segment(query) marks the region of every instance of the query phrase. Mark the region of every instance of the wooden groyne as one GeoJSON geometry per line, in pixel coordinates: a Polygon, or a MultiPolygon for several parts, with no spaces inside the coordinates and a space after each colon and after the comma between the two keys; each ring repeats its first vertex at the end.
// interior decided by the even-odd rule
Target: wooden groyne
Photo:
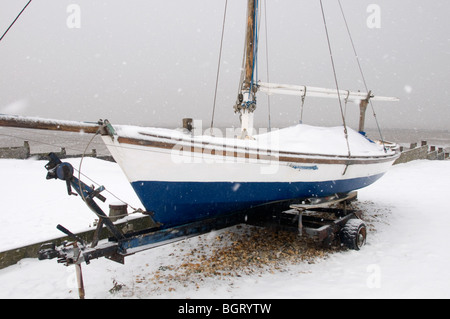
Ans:
{"type": "MultiPolygon", "coordinates": [[[[0,148],[0,159],[24,159],[33,158],[39,160],[44,160],[48,159],[48,152],[44,153],[32,153],[30,147],[29,141],[24,141],[24,146],[4,147],[0,148]]],[[[61,147],[59,151],[54,152],[58,157],[62,159],[69,158],[75,158],[84,156],[87,157],[92,157],[100,159],[114,162],[113,156],[107,155],[98,155],[96,149],[92,149],[90,153],[82,154],[67,154],[65,147],[61,147]]]]}
{"type": "Polygon", "coordinates": [[[427,141],[422,141],[420,146],[416,143],[411,143],[408,149],[403,146],[400,147],[401,155],[394,164],[398,164],[405,163],[416,160],[449,160],[449,153],[445,151],[443,147],[430,146],[427,141]]]}
{"type": "MultiPolygon", "coordinates": [[[[2,269],[15,264],[19,261],[25,258],[37,258],[41,246],[52,241],[57,245],[61,245],[66,241],[73,241],[73,239],[67,236],[60,236],[62,237],[53,238],[19,247],[6,250],[7,251],[0,251],[0,269],[2,269]]],[[[153,220],[148,216],[142,216],[144,217],[131,218],[119,220],[115,225],[119,227],[124,234],[131,232],[147,229],[156,226],[153,220]]],[[[93,238],[95,233],[98,232],[98,240],[109,238],[112,234],[104,227],[99,230],[95,228],[90,228],[76,233],[76,235],[85,241],[90,243],[93,238]]]]}
{"type": "Polygon", "coordinates": [[[25,159],[29,158],[31,154],[30,150],[30,146],[28,141],[25,141],[23,146],[15,147],[4,147],[0,148],[0,158],[17,159],[25,159]]]}

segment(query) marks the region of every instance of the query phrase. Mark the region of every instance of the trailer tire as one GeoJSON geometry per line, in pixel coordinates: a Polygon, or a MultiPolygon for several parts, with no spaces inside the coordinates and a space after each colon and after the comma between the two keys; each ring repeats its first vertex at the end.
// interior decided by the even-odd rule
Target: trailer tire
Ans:
{"type": "Polygon", "coordinates": [[[359,219],[355,218],[349,220],[343,227],[340,232],[340,239],[342,244],[346,246],[350,249],[356,250],[360,250],[364,246],[366,242],[367,230],[365,223],[359,219]]]}

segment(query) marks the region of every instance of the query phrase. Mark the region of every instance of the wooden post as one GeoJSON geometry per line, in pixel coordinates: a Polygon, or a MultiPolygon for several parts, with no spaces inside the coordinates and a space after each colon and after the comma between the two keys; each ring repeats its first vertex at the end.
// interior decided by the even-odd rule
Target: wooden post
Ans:
{"type": "Polygon", "coordinates": [[[365,100],[361,100],[360,105],[360,115],[359,128],[359,132],[364,132],[365,130],[365,116],[368,104],[369,104],[369,100],[371,97],[371,91],[369,91],[366,99],[365,100]]]}
{"type": "Polygon", "coordinates": [[[26,158],[29,158],[31,155],[31,151],[29,143],[29,141],[24,141],[24,146],[26,153],[26,158]]]}
{"type": "Polygon", "coordinates": [[[188,130],[190,133],[193,129],[193,119],[191,118],[183,118],[183,128],[188,130]]]}
{"type": "Polygon", "coordinates": [[[128,214],[127,211],[127,204],[121,203],[118,203],[114,204],[110,204],[109,207],[110,208],[109,215],[111,221],[114,222],[124,217],[128,214]]]}
{"type": "Polygon", "coordinates": [[[83,280],[81,265],[79,264],[75,264],[76,274],[78,287],[79,297],[81,299],[85,299],[85,292],[83,280]]]}

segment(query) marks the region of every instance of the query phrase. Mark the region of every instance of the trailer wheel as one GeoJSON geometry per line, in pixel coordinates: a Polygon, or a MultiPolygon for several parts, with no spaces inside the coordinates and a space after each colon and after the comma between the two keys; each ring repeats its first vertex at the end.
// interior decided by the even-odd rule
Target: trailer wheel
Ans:
{"type": "Polygon", "coordinates": [[[367,229],[365,224],[362,220],[354,218],[349,220],[342,228],[340,234],[341,243],[348,247],[350,249],[359,250],[366,244],[367,229]]]}

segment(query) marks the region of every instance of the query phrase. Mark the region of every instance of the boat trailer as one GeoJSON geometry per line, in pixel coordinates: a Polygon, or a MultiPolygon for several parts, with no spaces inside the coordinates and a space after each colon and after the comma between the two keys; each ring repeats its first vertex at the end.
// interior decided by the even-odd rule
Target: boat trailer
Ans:
{"type": "Polygon", "coordinates": [[[290,228],[297,226],[299,233],[313,238],[322,243],[324,247],[331,245],[334,240],[339,239],[341,243],[351,249],[359,250],[366,244],[367,228],[362,219],[362,212],[352,208],[351,203],[357,200],[357,192],[352,192],[348,194],[336,194],[332,196],[323,198],[313,198],[305,200],[300,204],[296,204],[290,205],[291,209],[280,213],[278,217],[280,224],[290,228]]]}
{"type": "MultiPolygon", "coordinates": [[[[89,264],[91,260],[103,257],[124,264],[125,257],[139,252],[221,229],[245,223],[262,226],[274,226],[281,229],[295,231],[302,235],[310,236],[327,245],[335,239],[339,239],[350,248],[358,250],[364,245],[366,238],[366,227],[360,218],[362,213],[348,208],[350,202],[356,200],[356,192],[343,195],[337,195],[327,198],[316,198],[304,200],[299,204],[290,204],[290,209],[263,215],[263,224],[258,213],[240,212],[165,229],[161,224],[154,222],[154,227],[134,232],[123,233],[112,221],[111,217],[106,214],[94,200],[105,202],[106,198],[99,193],[106,189],[102,186],[95,188],[87,185],[74,175],[74,169],[70,163],[63,162],[53,153],[49,153],[50,161],[45,166],[48,172],[47,179],[58,179],[66,182],[67,191],[69,195],[80,196],[86,204],[100,220],[90,244],[60,224],[56,228],[66,234],[73,242],[64,241],[61,246],[56,247],[56,243],[47,243],[41,246],[38,255],[39,260],[52,259],[57,258],[58,263],[75,266],[78,284],[79,296],[84,299],[85,294],[81,268],[82,263],[89,264]],[[98,235],[104,226],[110,231],[111,235],[107,240],[99,241],[98,235]],[[334,215],[335,218],[323,217],[323,214],[334,215]],[[255,223],[251,217],[258,216],[255,223]],[[338,205],[338,208],[330,208],[331,205],[338,205]]],[[[152,212],[138,211],[152,219],[152,212]]]]}

